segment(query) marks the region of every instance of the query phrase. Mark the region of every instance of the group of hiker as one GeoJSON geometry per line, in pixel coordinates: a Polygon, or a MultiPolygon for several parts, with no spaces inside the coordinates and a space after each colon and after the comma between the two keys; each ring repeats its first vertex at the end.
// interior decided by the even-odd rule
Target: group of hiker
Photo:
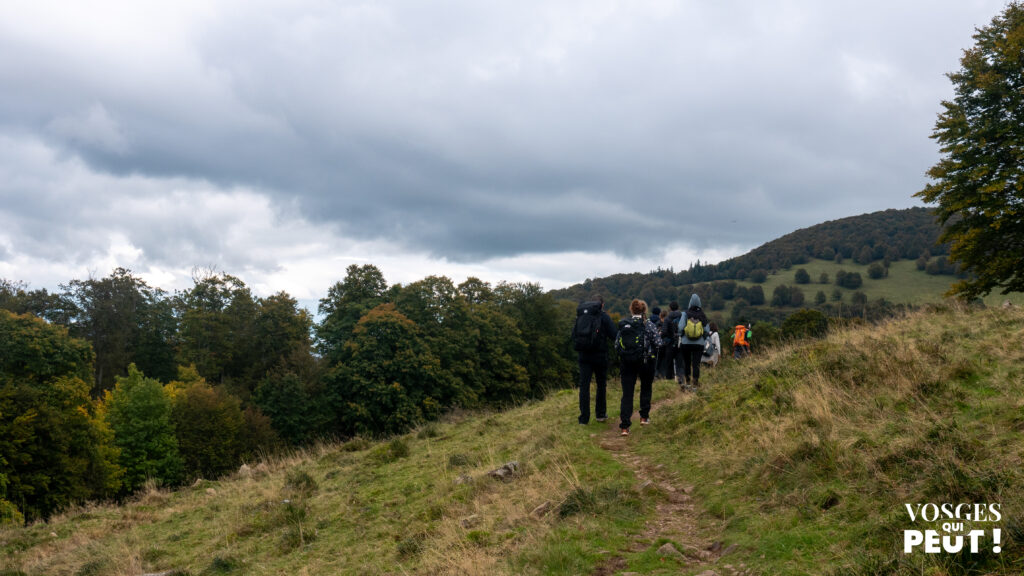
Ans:
{"type": "MultiPolygon", "coordinates": [[[[590,419],[590,384],[592,376],[596,381],[595,414],[597,422],[607,421],[606,393],[608,366],[608,341],[613,341],[619,358],[622,394],[620,405],[620,435],[628,436],[632,421],[634,397],[637,379],[640,383],[639,406],[640,425],[649,425],[653,383],[656,378],[674,379],[685,393],[698,389],[702,364],[717,365],[721,355],[721,341],[716,323],[709,321],[702,308],[699,296],[693,293],[686,309],[680,310],[678,302],[671,302],[668,311],[652,308],[649,317],[646,301],[635,299],[630,303],[628,316],[615,325],[603,308],[603,298],[597,294],[578,306],[572,337],[579,356],[579,424],[588,424],[590,419]]],[[[751,325],[736,325],[731,338],[734,358],[741,358],[750,354],[751,325]]]]}

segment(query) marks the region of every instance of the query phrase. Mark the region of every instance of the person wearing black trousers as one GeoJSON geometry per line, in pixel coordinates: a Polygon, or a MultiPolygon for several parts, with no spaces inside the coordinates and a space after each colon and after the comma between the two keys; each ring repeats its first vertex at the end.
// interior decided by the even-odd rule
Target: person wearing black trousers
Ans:
{"type": "Polygon", "coordinates": [[[640,395],[639,412],[641,425],[649,424],[653,385],[656,367],[657,347],[660,341],[660,332],[652,321],[645,318],[647,306],[643,300],[634,299],[630,304],[631,320],[643,324],[643,352],[640,359],[633,361],[623,360],[620,367],[622,395],[620,406],[620,435],[628,436],[631,423],[635,385],[638,377],[640,381],[640,395]]]}
{"type": "Polygon", "coordinates": [[[701,302],[698,294],[693,294],[689,302],[689,306],[679,321],[678,330],[680,344],[679,349],[683,362],[683,370],[681,375],[677,374],[680,387],[685,391],[695,389],[699,386],[700,368],[700,362],[708,332],[709,321],[701,308],[701,302]],[[685,335],[687,320],[692,319],[701,323],[702,332],[695,338],[685,335]]]}
{"type": "Polygon", "coordinates": [[[581,303],[577,310],[577,322],[573,329],[572,337],[577,344],[579,368],[579,424],[588,424],[590,419],[590,384],[592,376],[596,381],[595,406],[596,421],[602,422],[607,419],[606,395],[608,364],[608,341],[615,338],[616,328],[610,317],[603,309],[603,298],[598,294],[594,294],[589,302],[581,303]],[[596,316],[594,323],[590,325],[595,331],[589,345],[580,347],[581,336],[579,333],[581,325],[580,319],[582,314],[591,314],[596,316]]]}

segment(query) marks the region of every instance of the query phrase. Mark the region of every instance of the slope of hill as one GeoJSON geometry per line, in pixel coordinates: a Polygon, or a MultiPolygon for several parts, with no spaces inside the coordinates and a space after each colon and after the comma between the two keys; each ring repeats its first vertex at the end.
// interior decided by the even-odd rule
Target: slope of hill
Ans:
{"type": "MultiPolygon", "coordinates": [[[[578,426],[572,390],[503,413],[459,414],[383,443],[355,440],[270,459],[231,477],[172,492],[152,489],[121,506],[97,505],[76,509],[46,523],[0,529],[0,574],[131,575],[176,570],[178,574],[696,574],[711,570],[716,574],[1020,574],[1024,569],[1024,401],[1024,312],[1020,308],[975,310],[944,308],[912,313],[882,324],[841,329],[820,340],[782,347],[744,362],[725,361],[705,376],[700,393],[683,394],[667,381],[656,382],[652,424],[620,439],[614,422],[578,426]],[[978,553],[903,554],[904,530],[942,529],[941,523],[910,519],[907,503],[997,504],[1000,522],[967,522],[959,534],[973,528],[985,530],[978,553]],[[514,461],[504,481],[487,475],[514,461]],[[1000,552],[993,552],[993,527],[1000,528],[1000,552]]],[[[617,407],[618,385],[609,386],[609,406],[617,407]]]]}
{"type": "MultiPolygon", "coordinates": [[[[803,267],[810,270],[820,267],[832,273],[840,269],[860,272],[865,279],[868,265],[874,262],[884,263],[891,269],[885,287],[876,292],[871,284],[862,289],[870,300],[891,296],[892,286],[897,285],[898,297],[889,301],[911,303],[939,301],[954,279],[948,274],[937,275],[918,270],[913,262],[924,255],[936,263],[948,253],[948,246],[937,244],[941,229],[935,222],[932,211],[924,208],[911,208],[902,210],[888,210],[830,221],[793,232],[765,244],[745,254],[714,265],[696,264],[685,270],[661,269],[647,273],[617,274],[609,277],[592,279],[564,289],[552,291],[556,297],[579,301],[596,291],[603,294],[610,310],[624,312],[630,299],[640,296],[650,304],[663,306],[672,300],[686,301],[694,285],[722,281],[735,281],[749,285],[760,283],[755,278],[758,270],[779,283],[793,284],[793,270],[803,267]]],[[[808,305],[813,303],[812,291],[808,296],[808,305]]],[[[812,274],[812,281],[816,282],[820,275],[812,274]]],[[[770,301],[772,293],[766,289],[766,296],[770,301]]],[[[950,267],[940,265],[947,273],[950,267]]]]}

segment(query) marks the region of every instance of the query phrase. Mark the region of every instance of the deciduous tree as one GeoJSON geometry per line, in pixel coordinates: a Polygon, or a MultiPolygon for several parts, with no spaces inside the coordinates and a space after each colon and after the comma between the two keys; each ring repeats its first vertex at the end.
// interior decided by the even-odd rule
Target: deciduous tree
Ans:
{"type": "Polygon", "coordinates": [[[951,243],[951,258],[961,263],[975,275],[954,285],[951,292],[970,298],[987,294],[998,288],[1003,293],[1024,291],[1024,3],[1013,1],[989,25],[976,30],[974,46],[964,51],[959,70],[948,75],[953,84],[954,98],[942,103],[944,111],[939,115],[932,136],[940,145],[942,159],[927,173],[934,180],[916,195],[937,205],[936,216],[946,227],[940,239],[951,243]]]}
{"type": "Polygon", "coordinates": [[[2,501],[7,500],[29,520],[44,518],[75,502],[111,495],[120,485],[120,468],[116,465],[117,455],[110,432],[97,415],[89,394],[92,371],[93,352],[86,341],[69,337],[66,328],[52,325],[31,315],[17,315],[0,309],[0,467],[0,505],[13,519],[14,513],[2,501]]]}
{"type": "Polygon", "coordinates": [[[150,478],[169,484],[178,484],[183,478],[183,464],[171,419],[172,400],[158,380],[145,377],[134,365],[130,365],[127,376],[117,378],[115,387],[106,393],[103,405],[103,412],[114,433],[115,443],[120,450],[120,463],[125,470],[124,487],[129,493],[142,485],[150,478]]]}

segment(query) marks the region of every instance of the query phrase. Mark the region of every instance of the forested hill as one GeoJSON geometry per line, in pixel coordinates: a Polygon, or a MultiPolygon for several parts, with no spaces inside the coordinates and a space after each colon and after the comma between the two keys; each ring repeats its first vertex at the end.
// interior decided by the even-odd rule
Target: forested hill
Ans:
{"type": "Polygon", "coordinates": [[[675,271],[674,264],[646,273],[626,273],[591,279],[564,289],[552,291],[554,297],[580,301],[597,291],[604,296],[608,309],[623,312],[630,299],[638,296],[651,303],[663,303],[677,298],[681,289],[694,284],[724,280],[755,280],[762,273],[767,274],[796,265],[806,264],[813,259],[841,262],[846,260],[865,265],[877,261],[886,264],[905,259],[914,260],[949,254],[948,245],[937,244],[940,231],[932,210],[925,208],[892,209],[830,221],[795,231],[763,245],[743,255],[712,265],[696,263],[683,270],[675,271]]]}

